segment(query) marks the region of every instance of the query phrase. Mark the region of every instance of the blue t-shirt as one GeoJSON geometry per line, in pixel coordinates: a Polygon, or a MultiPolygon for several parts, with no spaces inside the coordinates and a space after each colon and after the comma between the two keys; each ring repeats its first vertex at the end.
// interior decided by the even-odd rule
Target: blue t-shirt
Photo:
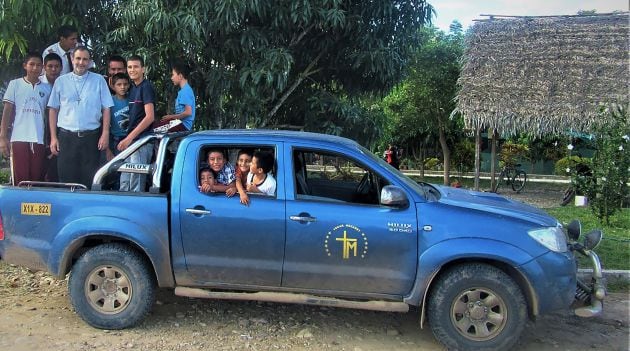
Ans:
{"type": "Polygon", "coordinates": [[[186,104],[187,105],[191,106],[192,112],[190,116],[182,119],[182,123],[187,130],[191,130],[193,126],[195,117],[195,98],[194,93],[192,89],[187,82],[180,90],[175,101],[175,114],[179,114],[184,112],[186,104]]]}
{"type": "MultiPolygon", "coordinates": [[[[127,130],[127,134],[134,130],[146,115],[143,105],[151,103],[155,105],[155,90],[151,82],[145,79],[137,86],[132,82],[129,94],[129,124],[127,130]]],[[[138,139],[152,132],[152,127],[150,124],[145,130],[138,135],[136,139],[138,139]]]]}
{"type": "Polygon", "coordinates": [[[112,96],[114,104],[112,108],[110,128],[110,135],[115,137],[124,138],[128,133],[127,128],[129,121],[129,102],[128,98],[121,99],[114,95],[112,96]]]}

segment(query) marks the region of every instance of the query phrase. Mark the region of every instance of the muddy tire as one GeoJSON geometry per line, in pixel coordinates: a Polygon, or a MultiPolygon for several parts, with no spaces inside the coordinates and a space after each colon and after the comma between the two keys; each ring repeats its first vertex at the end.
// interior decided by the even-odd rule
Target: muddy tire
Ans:
{"type": "Polygon", "coordinates": [[[155,297],[156,286],[153,271],[145,258],[127,245],[111,243],[94,247],[84,253],[74,265],[71,271],[68,286],[69,293],[72,304],[78,315],[91,326],[103,329],[122,329],[135,325],[144,318],[152,307],[155,297]]]}
{"type": "Polygon", "coordinates": [[[518,285],[504,272],[492,266],[484,264],[466,264],[454,267],[443,273],[435,283],[431,290],[428,300],[427,313],[429,324],[435,337],[450,350],[510,350],[518,340],[527,322],[527,305],[524,297],[518,285]]]}

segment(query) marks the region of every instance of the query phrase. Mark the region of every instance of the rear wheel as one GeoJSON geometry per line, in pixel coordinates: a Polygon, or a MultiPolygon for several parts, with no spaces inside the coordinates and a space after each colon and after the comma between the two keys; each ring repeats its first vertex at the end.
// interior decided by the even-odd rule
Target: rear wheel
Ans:
{"type": "Polygon", "coordinates": [[[71,272],[68,284],[70,299],[78,315],[91,326],[104,329],[121,329],[135,325],[146,316],[153,304],[156,287],[153,273],[146,259],[134,250],[124,244],[106,244],[92,248],[84,253],[74,265],[71,272]]]}
{"type": "Polygon", "coordinates": [[[454,267],[442,274],[431,290],[428,301],[427,311],[430,326],[436,338],[449,349],[460,350],[507,350],[512,348],[517,341],[525,326],[527,315],[525,299],[519,287],[507,274],[495,267],[484,264],[467,264],[454,267]]]}
{"type": "Polygon", "coordinates": [[[512,181],[512,189],[518,193],[524,188],[527,178],[527,176],[525,172],[521,170],[517,170],[515,175],[512,181]]]}

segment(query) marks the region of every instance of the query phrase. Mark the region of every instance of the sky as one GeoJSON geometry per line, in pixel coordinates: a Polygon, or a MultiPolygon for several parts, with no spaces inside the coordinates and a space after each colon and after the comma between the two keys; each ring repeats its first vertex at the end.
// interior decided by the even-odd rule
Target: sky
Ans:
{"type": "Polygon", "coordinates": [[[575,15],[580,10],[596,10],[597,13],[607,13],[616,10],[629,11],[629,5],[628,0],[599,0],[595,1],[573,0],[527,0],[523,1],[507,0],[428,0],[428,3],[432,5],[436,9],[437,16],[434,20],[434,25],[443,31],[448,31],[449,27],[453,20],[458,20],[463,26],[464,31],[474,23],[472,19],[480,19],[487,18],[478,15],[482,14],[525,16],[568,15],[575,15]]]}

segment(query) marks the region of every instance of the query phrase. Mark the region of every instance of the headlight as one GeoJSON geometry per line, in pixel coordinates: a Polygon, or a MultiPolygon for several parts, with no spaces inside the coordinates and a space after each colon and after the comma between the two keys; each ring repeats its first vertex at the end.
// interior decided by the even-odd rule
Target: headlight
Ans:
{"type": "Polygon", "coordinates": [[[542,228],[528,231],[528,235],[549,249],[556,252],[566,252],[567,250],[566,236],[560,227],[545,227],[547,228],[542,228]]]}

